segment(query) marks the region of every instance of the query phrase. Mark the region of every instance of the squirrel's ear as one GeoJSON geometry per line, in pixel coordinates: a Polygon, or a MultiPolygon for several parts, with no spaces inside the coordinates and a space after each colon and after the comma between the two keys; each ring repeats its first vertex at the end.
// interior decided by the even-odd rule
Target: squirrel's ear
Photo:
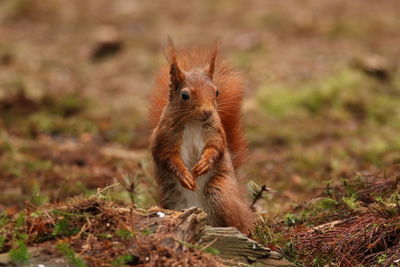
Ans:
{"type": "Polygon", "coordinates": [[[219,42],[215,44],[211,54],[211,57],[209,65],[206,71],[207,76],[212,80],[214,75],[215,69],[216,60],[220,44],[219,43],[219,42]]]}
{"type": "Polygon", "coordinates": [[[176,51],[172,40],[169,36],[168,40],[168,44],[167,57],[168,61],[170,64],[170,85],[171,89],[178,89],[183,82],[185,78],[185,76],[183,72],[179,67],[176,57],[176,51]]]}

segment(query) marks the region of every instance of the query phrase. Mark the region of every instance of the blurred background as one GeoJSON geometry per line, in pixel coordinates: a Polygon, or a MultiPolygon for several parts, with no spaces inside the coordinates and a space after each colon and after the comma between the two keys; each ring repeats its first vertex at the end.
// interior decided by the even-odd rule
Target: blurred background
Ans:
{"type": "Polygon", "coordinates": [[[163,54],[167,36],[172,36],[178,47],[208,46],[220,39],[222,56],[231,61],[235,69],[242,73],[246,83],[243,119],[250,148],[249,160],[242,169],[241,175],[273,190],[259,204],[258,210],[270,217],[286,212],[296,205],[315,196],[336,182],[351,176],[373,173],[400,162],[400,72],[398,68],[400,56],[400,2],[396,0],[324,0],[281,1],[267,0],[204,1],[68,0],[0,0],[0,211],[16,211],[28,201],[35,205],[61,201],[69,196],[94,194],[97,188],[119,183],[111,188],[110,198],[123,203],[134,203],[145,208],[155,204],[151,162],[147,148],[150,130],[147,121],[147,100],[152,89],[154,72],[165,62],[163,54]]]}

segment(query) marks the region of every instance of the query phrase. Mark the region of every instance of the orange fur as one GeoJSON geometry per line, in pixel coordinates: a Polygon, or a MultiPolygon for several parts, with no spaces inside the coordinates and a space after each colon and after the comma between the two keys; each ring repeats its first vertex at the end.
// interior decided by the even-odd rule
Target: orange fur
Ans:
{"type": "MultiPolygon", "coordinates": [[[[217,58],[213,80],[218,89],[220,94],[217,100],[218,112],[227,138],[228,148],[231,154],[234,168],[236,169],[246,160],[247,154],[247,143],[244,138],[243,129],[241,123],[241,108],[244,84],[238,73],[234,72],[231,66],[227,62],[217,58]]],[[[151,127],[154,128],[160,120],[161,114],[168,101],[169,87],[169,66],[164,66],[159,72],[156,78],[156,87],[150,101],[150,119],[151,127]]],[[[188,71],[197,68],[205,68],[209,63],[212,51],[205,49],[192,49],[190,50],[182,50],[176,52],[177,61],[183,70],[188,71]]]]}

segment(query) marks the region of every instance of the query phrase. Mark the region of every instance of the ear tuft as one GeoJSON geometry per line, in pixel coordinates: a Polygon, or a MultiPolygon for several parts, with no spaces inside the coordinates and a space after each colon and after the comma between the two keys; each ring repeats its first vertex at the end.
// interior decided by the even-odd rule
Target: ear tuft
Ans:
{"type": "Polygon", "coordinates": [[[214,46],[212,50],[211,55],[210,62],[207,70],[206,71],[207,76],[212,80],[213,80],[213,78],[215,70],[216,59],[217,57],[220,45],[220,44],[218,41],[214,46]]]}
{"type": "Polygon", "coordinates": [[[182,71],[179,67],[176,56],[176,52],[175,47],[171,38],[172,37],[168,37],[167,58],[167,59],[170,64],[170,85],[171,89],[178,89],[183,82],[185,77],[183,72],[182,71]]]}

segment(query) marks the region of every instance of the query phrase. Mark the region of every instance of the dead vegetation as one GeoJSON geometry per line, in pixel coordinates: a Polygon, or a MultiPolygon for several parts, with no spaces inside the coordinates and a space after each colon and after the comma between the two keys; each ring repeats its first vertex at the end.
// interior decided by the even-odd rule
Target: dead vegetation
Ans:
{"type": "Polygon", "coordinates": [[[189,244],[189,240],[177,240],[175,233],[182,221],[178,213],[173,213],[156,209],[147,211],[119,207],[98,197],[86,199],[76,198],[57,205],[48,205],[42,208],[30,207],[14,216],[1,215],[2,225],[0,234],[3,238],[1,252],[10,252],[12,262],[25,262],[30,256],[25,246],[32,246],[56,257],[65,256],[74,266],[83,266],[87,264],[91,266],[129,265],[142,266],[221,266],[220,261],[216,257],[189,244]]]}
{"type": "Polygon", "coordinates": [[[380,207],[380,210],[364,214],[318,227],[313,229],[308,229],[292,236],[294,242],[298,250],[306,253],[301,257],[303,261],[316,263],[325,259],[328,262],[336,262],[338,266],[356,266],[361,264],[365,266],[372,266],[378,264],[382,266],[389,266],[399,262],[400,244],[399,236],[400,232],[399,215],[399,206],[395,214],[388,217],[382,217],[380,213],[394,213],[393,208],[384,207],[380,207]]]}
{"type": "Polygon", "coordinates": [[[287,214],[285,221],[277,222],[270,221],[260,225],[260,229],[256,232],[256,236],[272,247],[280,247],[286,256],[290,257],[297,262],[309,266],[324,266],[328,264],[335,264],[339,266],[394,266],[400,262],[400,197],[399,193],[400,177],[399,167],[397,167],[383,174],[378,175],[360,175],[350,180],[346,180],[341,184],[329,189],[320,197],[309,203],[295,208],[293,213],[287,214]]]}
{"type": "Polygon", "coordinates": [[[206,226],[206,214],[201,210],[195,207],[182,211],[173,211],[156,208],[145,210],[132,207],[124,208],[104,199],[104,194],[108,188],[97,191],[97,195],[89,198],[75,198],[59,204],[44,206],[40,208],[29,206],[23,211],[13,216],[5,214],[1,216],[1,229],[0,265],[15,264],[32,264],[37,263],[47,265],[68,266],[68,264],[81,267],[86,266],[227,266],[247,266],[251,264],[262,266],[290,267],[294,265],[286,260],[278,253],[264,247],[232,227],[214,227],[206,226]]]}

